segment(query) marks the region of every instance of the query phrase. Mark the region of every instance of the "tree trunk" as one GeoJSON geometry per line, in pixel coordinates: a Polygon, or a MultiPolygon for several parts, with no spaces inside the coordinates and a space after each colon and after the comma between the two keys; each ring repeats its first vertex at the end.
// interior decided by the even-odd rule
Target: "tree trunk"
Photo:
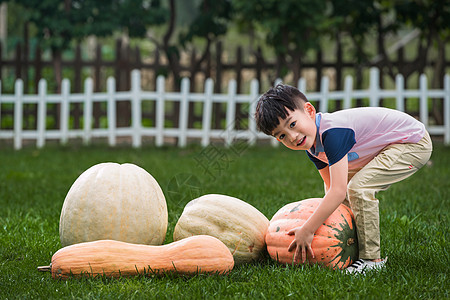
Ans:
{"type": "Polygon", "coordinates": [[[162,46],[168,60],[169,67],[168,71],[172,73],[174,81],[173,82],[173,87],[175,91],[179,91],[179,85],[181,81],[179,55],[175,46],[170,45],[170,40],[173,34],[175,26],[176,14],[176,9],[175,0],[169,0],[170,13],[169,26],[163,38],[163,44],[162,46]]]}

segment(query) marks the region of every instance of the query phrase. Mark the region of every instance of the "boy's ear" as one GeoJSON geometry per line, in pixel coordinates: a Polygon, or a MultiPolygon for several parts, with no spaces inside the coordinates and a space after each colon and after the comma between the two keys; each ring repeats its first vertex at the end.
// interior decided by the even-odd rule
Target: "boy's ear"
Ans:
{"type": "Polygon", "coordinates": [[[314,106],[309,102],[305,102],[304,107],[305,114],[306,112],[310,117],[314,117],[315,119],[316,110],[314,106]]]}

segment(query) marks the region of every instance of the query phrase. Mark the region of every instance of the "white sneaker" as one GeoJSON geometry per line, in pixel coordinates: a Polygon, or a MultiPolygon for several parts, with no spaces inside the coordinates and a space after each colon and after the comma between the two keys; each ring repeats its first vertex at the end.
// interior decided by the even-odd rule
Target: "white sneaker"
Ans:
{"type": "Polygon", "coordinates": [[[378,270],[384,267],[387,260],[387,258],[386,258],[381,261],[377,262],[375,262],[370,260],[360,259],[356,260],[353,264],[348,267],[347,266],[346,272],[349,273],[364,273],[365,271],[372,270],[378,270]]]}

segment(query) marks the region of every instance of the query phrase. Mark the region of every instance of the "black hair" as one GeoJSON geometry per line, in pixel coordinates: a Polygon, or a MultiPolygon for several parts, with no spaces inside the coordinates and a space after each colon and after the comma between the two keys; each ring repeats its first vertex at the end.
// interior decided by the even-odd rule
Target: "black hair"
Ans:
{"type": "Polygon", "coordinates": [[[284,120],[289,114],[287,110],[293,111],[296,109],[300,109],[304,103],[308,101],[305,95],[296,88],[291,86],[280,83],[274,87],[270,88],[267,92],[260,96],[257,103],[255,115],[258,130],[268,135],[272,135],[273,130],[279,125],[279,118],[284,120]]]}

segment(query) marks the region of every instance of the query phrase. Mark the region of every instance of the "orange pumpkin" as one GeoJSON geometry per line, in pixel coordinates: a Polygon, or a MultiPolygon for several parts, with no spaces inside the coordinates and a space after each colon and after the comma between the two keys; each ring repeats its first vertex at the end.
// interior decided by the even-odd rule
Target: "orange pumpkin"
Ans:
{"type": "Polygon", "coordinates": [[[226,273],[234,267],[234,259],[227,247],[219,239],[204,235],[190,237],[165,245],[155,246],[135,244],[112,240],[101,240],[76,244],[62,248],[53,255],[51,265],[47,267],[38,267],[42,271],[51,271],[52,277],[66,279],[71,275],[75,277],[86,276],[100,276],[113,277],[137,275],[141,274],[150,275],[168,272],[183,274],[212,273],[226,273]]]}
{"type": "MultiPolygon", "coordinates": [[[[308,263],[312,264],[317,263],[330,268],[345,268],[358,258],[358,247],[356,227],[353,215],[350,209],[346,205],[341,204],[318,229],[315,233],[311,246],[315,254],[315,258],[307,256],[308,263]]],[[[283,264],[289,264],[293,263],[293,259],[294,251],[288,252],[288,248],[294,238],[294,235],[287,235],[287,232],[296,227],[303,225],[319,205],[321,198],[313,198],[288,204],[278,210],[271,220],[265,238],[268,252],[271,258],[283,264]]]]}

